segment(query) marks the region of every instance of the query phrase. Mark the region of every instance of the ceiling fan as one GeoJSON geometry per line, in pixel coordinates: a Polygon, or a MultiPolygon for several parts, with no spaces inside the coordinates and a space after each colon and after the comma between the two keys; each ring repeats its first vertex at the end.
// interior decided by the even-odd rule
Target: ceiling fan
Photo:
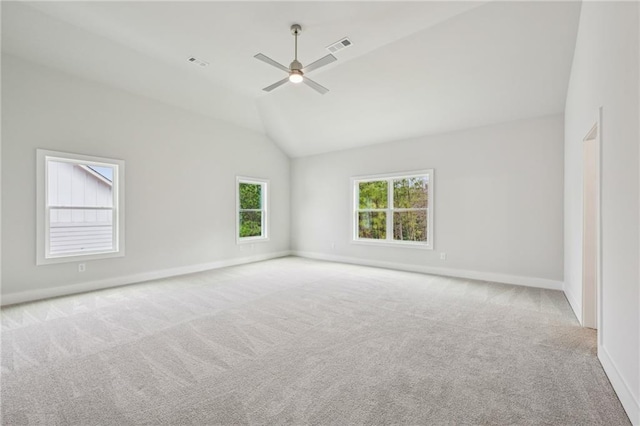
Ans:
{"type": "Polygon", "coordinates": [[[338,59],[331,54],[329,54],[304,67],[298,60],[297,55],[298,36],[302,30],[301,25],[295,24],[291,26],[291,31],[295,38],[295,46],[294,59],[288,68],[261,53],[254,55],[255,58],[273,66],[289,74],[287,77],[263,89],[264,91],[269,92],[289,81],[296,84],[302,82],[321,94],[328,93],[328,89],[308,78],[305,74],[311,71],[331,63],[338,59]]]}

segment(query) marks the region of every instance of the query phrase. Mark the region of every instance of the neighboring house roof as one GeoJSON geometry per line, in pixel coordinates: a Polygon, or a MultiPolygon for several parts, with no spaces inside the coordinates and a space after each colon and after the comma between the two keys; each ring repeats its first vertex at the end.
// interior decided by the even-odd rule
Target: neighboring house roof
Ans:
{"type": "Polygon", "coordinates": [[[112,187],[112,177],[106,176],[108,174],[105,169],[100,167],[80,165],[80,167],[86,171],[91,175],[97,178],[101,181],[112,187]]]}

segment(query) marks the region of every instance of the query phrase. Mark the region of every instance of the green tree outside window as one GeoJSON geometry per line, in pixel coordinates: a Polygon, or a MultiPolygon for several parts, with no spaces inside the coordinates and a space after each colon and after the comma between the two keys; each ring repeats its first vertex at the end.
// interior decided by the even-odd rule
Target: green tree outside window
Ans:
{"type": "Polygon", "coordinates": [[[239,238],[254,237],[258,237],[263,236],[263,184],[255,183],[240,182],[238,190],[239,192],[239,238]]]}

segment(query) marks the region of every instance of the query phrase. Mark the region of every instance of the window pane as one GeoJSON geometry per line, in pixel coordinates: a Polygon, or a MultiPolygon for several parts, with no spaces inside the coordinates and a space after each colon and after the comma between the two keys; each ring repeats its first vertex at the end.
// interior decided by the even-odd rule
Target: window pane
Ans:
{"type": "Polygon", "coordinates": [[[51,209],[49,225],[49,242],[51,255],[59,255],[67,253],[84,253],[98,251],[102,252],[113,250],[113,233],[112,210],[51,209]]]}
{"type": "Polygon", "coordinates": [[[393,183],[394,208],[427,208],[428,200],[428,176],[421,176],[419,177],[414,177],[394,180],[393,183]]]}
{"type": "Polygon", "coordinates": [[[47,165],[48,174],[47,178],[49,206],[72,206],[77,208],[70,209],[51,208],[49,218],[49,254],[55,256],[111,251],[115,249],[113,235],[112,210],[81,209],[84,207],[113,207],[113,178],[115,171],[115,166],[96,166],[89,163],[60,161],[50,160],[47,165]]]}
{"type": "MultiPolygon", "coordinates": [[[[47,178],[48,188],[48,200],[50,206],[100,207],[113,207],[113,178],[115,167],[103,166],[96,166],[89,164],[56,161],[50,160],[48,164],[48,174],[47,178]]],[[[74,211],[73,215],[78,216],[74,211]]]]}
{"type": "Polygon", "coordinates": [[[419,241],[423,242],[427,241],[427,210],[419,210],[417,211],[394,212],[393,217],[393,236],[394,240],[407,241],[419,241]]]}
{"type": "Polygon", "coordinates": [[[247,237],[262,236],[262,212],[240,212],[240,237],[247,237]]]}
{"type": "Polygon", "coordinates": [[[262,184],[241,183],[239,184],[240,204],[240,209],[262,209],[262,184]]]}
{"type": "Polygon", "coordinates": [[[379,239],[386,239],[386,212],[358,212],[358,238],[379,239]]]}
{"type": "Polygon", "coordinates": [[[388,186],[387,181],[373,181],[369,182],[359,182],[359,209],[383,209],[387,208],[387,200],[388,186]]]}

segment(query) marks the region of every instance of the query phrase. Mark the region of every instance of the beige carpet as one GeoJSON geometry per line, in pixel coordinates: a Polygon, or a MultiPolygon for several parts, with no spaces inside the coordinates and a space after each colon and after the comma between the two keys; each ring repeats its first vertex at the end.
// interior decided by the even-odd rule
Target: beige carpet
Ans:
{"type": "Polygon", "coordinates": [[[259,424],[500,424],[625,425],[630,424],[595,355],[595,332],[580,327],[561,292],[290,258],[286,258],[80,295],[2,308],[1,406],[3,424],[152,425],[259,424]]]}

